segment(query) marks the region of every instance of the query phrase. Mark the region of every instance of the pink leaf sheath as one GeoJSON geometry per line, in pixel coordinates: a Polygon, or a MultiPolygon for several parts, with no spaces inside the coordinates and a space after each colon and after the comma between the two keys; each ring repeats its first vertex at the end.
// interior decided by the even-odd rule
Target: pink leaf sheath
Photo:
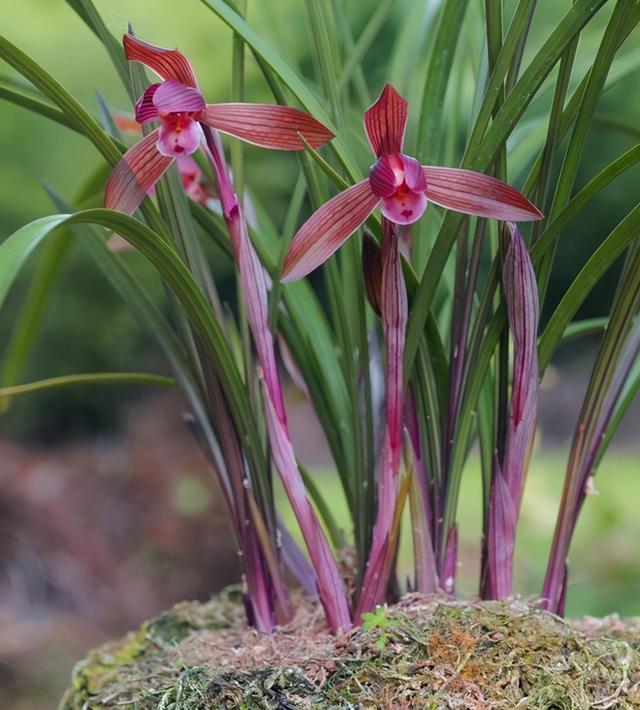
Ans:
{"type": "Polygon", "coordinates": [[[512,573],[516,528],[522,497],[526,471],[536,426],[539,385],[539,373],[537,351],[537,334],[539,322],[539,301],[534,269],[524,240],[514,224],[508,222],[509,242],[503,265],[503,277],[505,301],[514,347],[511,400],[503,463],[495,461],[492,485],[490,518],[487,540],[489,574],[488,578],[489,588],[484,590],[484,595],[497,600],[512,594],[512,573]]]}
{"type": "Polygon", "coordinates": [[[507,224],[511,239],[505,258],[503,274],[505,298],[514,347],[514,354],[511,401],[504,460],[502,468],[517,510],[519,511],[529,451],[535,431],[539,389],[539,374],[537,350],[537,339],[539,320],[539,310],[538,291],[534,269],[525,242],[515,225],[507,224]]]}
{"type": "Polygon", "coordinates": [[[426,475],[419,429],[417,410],[413,393],[410,388],[405,401],[406,422],[410,443],[406,450],[412,462],[413,474],[409,496],[410,503],[414,564],[414,587],[416,591],[426,594],[437,593],[439,584],[431,530],[432,516],[426,481],[426,475]]]}
{"type": "Polygon", "coordinates": [[[317,579],[315,573],[303,551],[278,514],[277,523],[282,542],[281,546],[283,563],[290,571],[300,584],[304,590],[306,594],[313,598],[317,596],[317,579]]]}
{"type": "Polygon", "coordinates": [[[468,170],[431,166],[423,166],[426,183],[426,195],[428,200],[443,207],[467,214],[516,222],[521,221],[537,220],[543,217],[542,213],[518,191],[493,177],[468,170]]]}
{"type": "Polygon", "coordinates": [[[401,97],[390,84],[386,84],[378,99],[364,114],[364,129],[373,153],[377,156],[401,153],[403,145],[408,113],[408,101],[401,97]]]}
{"type": "Polygon", "coordinates": [[[371,191],[369,180],[364,180],[335,196],[316,211],[294,236],[284,261],[282,277],[283,282],[293,281],[302,278],[326,261],[366,220],[381,200],[371,191]]]}
{"type": "Polygon", "coordinates": [[[277,415],[271,397],[263,384],[263,397],[272,456],[276,467],[280,474],[291,505],[302,532],[316,575],[318,595],[333,633],[346,631],[352,626],[345,587],[327,541],[316,514],[307,496],[298,468],[286,425],[277,415]]]}
{"type": "MultiPolygon", "coordinates": [[[[231,213],[238,215],[240,239],[232,238],[246,302],[248,317],[263,374],[263,399],[273,460],[282,480],[307,546],[316,574],[319,596],[333,632],[349,630],[351,623],[345,588],[330,549],[315,512],[309,501],[298,469],[294,451],[290,439],[276,364],[273,340],[268,324],[267,292],[263,268],[243,226],[243,221],[239,212],[231,213]]],[[[235,228],[230,225],[230,231],[234,234],[235,228]]]]}
{"type": "Polygon", "coordinates": [[[489,515],[488,539],[489,592],[487,596],[492,599],[502,599],[508,597],[512,592],[512,579],[513,551],[515,539],[517,516],[517,510],[506,480],[497,461],[494,468],[489,515]]]}
{"type": "Polygon", "coordinates": [[[148,67],[165,80],[173,80],[192,87],[198,87],[193,69],[187,58],[178,49],[167,49],[155,46],[145,42],[130,34],[125,34],[123,38],[123,45],[127,59],[131,61],[137,61],[148,67]]]}
{"type": "Polygon", "coordinates": [[[248,317],[263,374],[263,398],[272,456],[283,483],[307,546],[316,574],[319,596],[331,628],[335,632],[349,630],[351,623],[345,588],[330,549],[315,512],[308,499],[298,468],[287,425],[279,377],[276,366],[273,340],[268,324],[267,292],[263,268],[243,226],[243,220],[237,211],[240,227],[240,240],[233,239],[238,267],[243,285],[248,317]]]}
{"type": "Polygon", "coordinates": [[[383,218],[381,313],[387,354],[385,378],[386,382],[385,427],[378,487],[378,511],[373,531],[372,542],[355,619],[360,619],[362,613],[373,610],[375,606],[383,601],[388,581],[393,552],[390,548],[392,530],[399,488],[398,481],[403,443],[403,358],[408,308],[406,288],[403,275],[396,227],[383,218]]]}
{"type": "Polygon", "coordinates": [[[306,113],[291,107],[265,104],[235,103],[225,103],[221,104],[208,104],[201,120],[210,127],[261,147],[284,150],[304,150],[305,146],[300,135],[314,148],[322,146],[333,138],[333,133],[318,121],[306,113]]]}
{"type": "Polygon", "coordinates": [[[105,207],[126,213],[131,214],[136,210],[149,191],[173,162],[173,158],[160,154],[156,146],[160,129],[156,129],[130,149],[118,163],[109,177],[105,191],[105,207]]]}

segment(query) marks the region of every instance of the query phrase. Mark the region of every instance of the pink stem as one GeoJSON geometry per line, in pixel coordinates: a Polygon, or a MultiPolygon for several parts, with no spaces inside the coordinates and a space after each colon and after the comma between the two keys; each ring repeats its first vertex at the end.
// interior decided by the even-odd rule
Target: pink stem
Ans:
{"type": "Polygon", "coordinates": [[[384,434],[382,458],[378,489],[378,512],[373,532],[372,543],[356,615],[356,621],[360,619],[362,613],[370,611],[383,601],[389,578],[393,554],[391,538],[398,494],[398,481],[403,441],[403,358],[408,310],[406,288],[402,271],[398,236],[395,225],[383,217],[382,222],[382,273],[381,310],[383,330],[386,344],[386,424],[384,434]]]}
{"type": "Polygon", "coordinates": [[[306,544],[317,577],[318,594],[332,631],[348,630],[351,625],[346,589],[317,516],[307,496],[291,443],[276,362],[273,338],[268,326],[268,293],[264,270],[250,240],[240,205],[230,180],[219,135],[203,125],[208,149],[207,154],[217,177],[220,198],[240,277],[247,310],[247,315],[260,365],[266,422],[273,460],[281,478],[306,544]]]}

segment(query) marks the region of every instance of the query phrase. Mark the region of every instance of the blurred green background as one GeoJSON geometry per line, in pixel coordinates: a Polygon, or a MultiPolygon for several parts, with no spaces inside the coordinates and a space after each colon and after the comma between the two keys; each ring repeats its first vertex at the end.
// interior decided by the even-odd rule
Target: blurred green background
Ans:
{"type": "MultiPolygon", "coordinates": [[[[160,371],[166,368],[121,302],[76,244],[49,302],[37,345],[24,373],[23,381],[73,372],[126,369],[160,371]]],[[[0,241],[26,222],[54,211],[41,183],[47,182],[70,201],[102,161],[85,139],[13,105],[3,102],[0,138],[0,241]]],[[[638,451],[634,448],[611,457],[603,472],[603,495],[588,504],[587,509],[599,511],[581,522],[581,563],[590,582],[580,593],[570,593],[570,611],[600,613],[616,609],[637,613],[640,570],[640,553],[631,501],[637,498],[638,451]],[[629,553],[619,565],[617,552],[623,548],[629,553]]],[[[3,12],[2,32],[32,56],[88,108],[97,113],[96,91],[100,92],[110,107],[128,111],[132,109],[104,50],[71,9],[62,0],[22,0],[3,12]]],[[[116,36],[122,35],[130,21],[140,37],[160,45],[181,47],[193,61],[204,94],[212,101],[230,99],[231,33],[200,1],[168,3],[157,0],[96,0],[96,5],[116,36]]],[[[2,434],[30,442],[57,442],[66,437],[116,430],[122,405],[139,392],[104,389],[56,391],[22,399],[0,422],[2,434]]],[[[590,253],[637,200],[640,168],[636,166],[599,195],[563,235],[545,309],[547,314],[590,253]]],[[[585,152],[577,187],[640,139],[640,96],[637,73],[626,76],[605,94],[585,152]]],[[[563,469],[561,454],[542,454],[531,473],[520,554],[522,590],[536,592],[563,469]]],[[[310,86],[314,87],[304,6],[300,0],[250,2],[250,21],[290,62],[300,66],[310,86]]],[[[269,209],[276,225],[284,215],[297,169],[292,157],[247,148],[247,183],[269,209]]],[[[363,62],[374,96],[394,68],[384,63],[399,36],[398,29],[417,5],[414,0],[398,1],[363,62]]],[[[539,3],[524,64],[570,5],[570,1],[539,3]]],[[[10,295],[8,305],[0,315],[0,359],[12,321],[23,303],[31,272],[27,269],[10,295]]],[[[594,290],[579,316],[606,315],[617,273],[615,268],[594,290]]],[[[341,2],[356,38],[377,6],[377,1],[341,2]]],[[[270,100],[266,84],[249,55],[247,59],[247,100],[270,100]]],[[[459,156],[464,147],[465,121],[472,105],[474,87],[469,84],[467,105],[449,121],[454,131],[454,152],[459,156]]],[[[592,56],[611,9],[605,8],[581,40],[579,56],[592,56]]],[[[367,158],[360,120],[363,107],[353,102],[347,119],[364,170],[367,158]]],[[[399,78],[401,91],[417,91],[425,58],[417,46],[414,71],[399,78]]],[[[588,360],[591,344],[582,341],[562,354],[564,364],[588,360]]],[[[472,506],[462,505],[462,526],[477,527],[472,506]]],[[[154,279],[136,255],[126,256],[146,281],[154,279]]],[[[624,51],[640,52],[637,31],[629,40],[624,51]]],[[[537,103],[531,119],[545,113],[549,95],[537,103]]],[[[218,278],[223,285],[230,275],[218,269],[218,278]]],[[[573,392],[575,407],[579,405],[582,389],[573,392]]],[[[0,65],[0,76],[12,75],[8,67],[0,65]]],[[[427,36],[430,27],[417,28],[418,36],[427,36]]],[[[470,491],[479,479],[470,472],[470,491]]],[[[521,184],[521,173],[509,177],[521,184]]],[[[576,587],[585,577],[575,576],[576,587]]]]}

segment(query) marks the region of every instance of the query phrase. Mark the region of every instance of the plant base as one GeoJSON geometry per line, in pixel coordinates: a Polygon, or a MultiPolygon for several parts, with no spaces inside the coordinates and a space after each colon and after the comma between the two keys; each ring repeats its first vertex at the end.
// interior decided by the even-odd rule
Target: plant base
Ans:
{"type": "Polygon", "coordinates": [[[370,617],[364,628],[337,639],[329,635],[317,605],[301,599],[296,619],[273,635],[261,635],[246,627],[238,591],[230,589],[206,603],[184,602],[120,640],[92,651],[74,670],[72,685],[61,702],[61,709],[116,708],[191,710],[206,708],[283,709],[306,708],[421,708],[507,709],[640,708],[640,621],[621,622],[617,617],[566,622],[521,599],[498,603],[454,602],[439,598],[408,595],[397,605],[370,617]]]}

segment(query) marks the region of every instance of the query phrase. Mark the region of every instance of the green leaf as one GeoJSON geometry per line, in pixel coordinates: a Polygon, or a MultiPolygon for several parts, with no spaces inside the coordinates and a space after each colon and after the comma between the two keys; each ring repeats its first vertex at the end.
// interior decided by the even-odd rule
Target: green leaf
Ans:
{"type": "MultiPolygon", "coordinates": [[[[604,33],[595,59],[587,80],[563,163],[556,183],[554,196],[549,218],[553,220],[569,201],[577,175],[580,162],[593,116],[613,60],[620,45],[619,40],[623,35],[634,6],[625,0],[618,0],[604,33]]],[[[542,296],[544,297],[553,259],[553,250],[544,259],[538,271],[538,279],[542,296]]]]}
{"type": "MultiPolygon", "coordinates": [[[[71,244],[71,234],[66,231],[56,235],[47,246],[46,252],[41,254],[24,304],[18,315],[6,348],[4,360],[0,369],[0,386],[10,386],[18,381],[26,365],[32,347],[38,333],[42,317],[48,303],[50,292],[58,277],[62,264],[71,244]]],[[[4,407],[9,407],[9,395],[5,392],[4,407]]]]}
{"type": "Polygon", "coordinates": [[[419,128],[417,153],[421,161],[431,165],[437,161],[442,140],[441,126],[446,93],[457,46],[469,0],[452,0],[442,4],[438,18],[434,41],[431,50],[425,78],[418,124],[419,128]]]}
{"type": "Polygon", "coordinates": [[[640,227],[640,203],[631,211],[605,239],[583,267],[563,296],[551,317],[539,340],[539,358],[541,371],[545,368],[562,337],[569,323],[592,288],[637,235],[640,227]]]}
{"type": "Polygon", "coordinates": [[[376,38],[392,9],[396,4],[395,0],[381,0],[372,14],[357,40],[353,46],[348,48],[348,52],[338,80],[338,88],[342,93],[351,80],[352,76],[361,65],[364,57],[376,38]]]}
{"type": "Polygon", "coordinates": [[[176,386],[175,380],[170,377],[146,373],[130,372],[110,372],[108,373],[90,373],[59,376],[23,384],[0,388],[0,398],[8,397],[61,387],[77,385],[124,384],[140,384],[170,387],[176,386]]]}

